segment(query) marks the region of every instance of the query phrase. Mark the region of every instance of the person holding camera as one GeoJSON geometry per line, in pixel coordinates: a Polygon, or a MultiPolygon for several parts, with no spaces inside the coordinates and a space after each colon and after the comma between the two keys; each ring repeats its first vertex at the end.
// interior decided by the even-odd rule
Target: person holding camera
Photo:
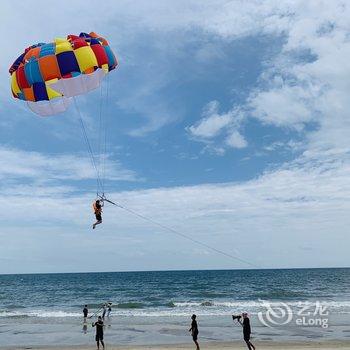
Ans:
{"type": "Polygon", "coordinates": [[[255,346],[251,343],[250,339],[251,331],[250,320],[247,313],[245,312],[240,316],[234,316],[233,314],[233,320],[237,319],[237,320],[241,325],[243,329],[243,336],[249,350],[255,350],[255,346]]]}

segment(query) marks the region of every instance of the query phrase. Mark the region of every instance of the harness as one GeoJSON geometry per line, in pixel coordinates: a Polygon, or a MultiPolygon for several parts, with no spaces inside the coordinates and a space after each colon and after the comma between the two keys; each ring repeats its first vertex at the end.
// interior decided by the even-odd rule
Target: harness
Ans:
{"type": "Polygon", "coordinates": [[[102,207],[100,207],[102,206],[98,207],[95,201],[93,204],[93,209],[95,214],[101,214],[102,212],[102,207]]]}

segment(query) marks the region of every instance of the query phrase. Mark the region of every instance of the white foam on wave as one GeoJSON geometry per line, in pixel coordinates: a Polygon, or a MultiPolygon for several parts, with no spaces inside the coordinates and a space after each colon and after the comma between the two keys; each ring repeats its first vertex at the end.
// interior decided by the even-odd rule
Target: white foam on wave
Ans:
{"type": "MultiPolygon", "coordinates": [[[[113,309],[112,315],[116,316],[141,317],[180,317],[195,313],[202,316],[223,316],[246,311],[252,314],[257,314],[259,311],[264,310],[261,301],[213,301],[191,302],[173,302],[174,307],[154,307],[139,309],[113,309]]],[[[34,309],[18,309],[20,310],[0,311],[0,317],[27,317],[50,318],[78,317],[82,317],[82,311],[66,310],[56,310],[52,309],[48,310],[34,309]]],[[[343,301],[318,301],[322,306],[327,307],[329,311],[339,314],[350,314],[350,301],[345,300],[343,301]]],[[[307,306],[314,307],[315,301],[306,301],[300,302],[294,301],[286,303],[294,310],[301,306],[307,306]]],[[[281,304],[276,301],[268,302],[272,308],[281,304]]]]}
{"type": "MultiPolygon", "coordinates": [[[[252,308],[256,307],[257,308],[261,308],[263,299],[262,300],[252,301],[236,301],[232,302],[228,301],[214,301],[190,302],[174,302],[175,307],[205,307],[212,308],[219,307],[228,308],[247,307],[252,308]]],[[[350,301],[327,301],[319,300],[318,302],[323,305],[332,308],[350,308],[350,301]]],[[[292,307],[294,306],[307,305],[315,305],[315,301],[294,301],[290,302],[288,301],[282,301],[292,307]]],[[[271,306],[277,306],[282,303],[279,301],[271,301],[264,299],[264,301],[268,301],[271,306]]]]}
{"type": "Polygon", "coordinates": [[[67,317],[77,317],[81,316],[81,312],[70,312],[59,310],[53,311],[52,309],[51,311],[47,310],[31,310],[25,311],[22,309],[18,311],[12,310],[14,311],[4,311],[0,312],[0,317],[36,317],[51,318],[58,317],[56,318],[67,317]]]}

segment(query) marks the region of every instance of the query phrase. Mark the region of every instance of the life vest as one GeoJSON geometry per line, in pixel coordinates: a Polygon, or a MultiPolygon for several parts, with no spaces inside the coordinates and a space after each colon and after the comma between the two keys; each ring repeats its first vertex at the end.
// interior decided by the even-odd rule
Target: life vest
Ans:
{"type": "Polygon", "coordinates": [[[102,212],[102,208],[100,208],[102,207],[98,208],[96,202],[93,202],[93,209],[95,214],[101,214],[102,212]]]}

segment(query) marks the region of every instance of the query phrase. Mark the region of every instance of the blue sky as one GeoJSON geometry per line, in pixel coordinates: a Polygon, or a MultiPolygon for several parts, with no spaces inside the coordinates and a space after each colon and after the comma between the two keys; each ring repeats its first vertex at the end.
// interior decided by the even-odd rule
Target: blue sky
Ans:
{"type": "MultiPolygon", "coordinates": [[[[329,2],[227,1],[113,1],[93,6],[77,1],[72,4],[64,1],[48,8],[45,2],[36,1],[37,6],[47,10],[38,12],[29,1],[19,7],[6,0],[2,5],[0,27],[5,36],[13,39],[2,43],[0,62],[0,170],[2,201],[0,240],[0,273],[205,268],[241,268],[248,267],[164,231],[113,207],[105,207],[103,226],[94,231],[90,229],[93,219],[91,205],[96,189],[94,172],[90,164],[73,104],[64,114],[42,119],[32,114],[25,104],[12,98],[9,87],[8,68],[25,47],[37,42],[48,42],[56,37],[95,31],[107,38],[119,61],[119,67],[109,75],[109,96],[103,110],[108,126],[106,189],[109,197],[140,213],[214,247],[251,261],[261,267],[297,267],[348,266],[350,190],[349,94],[350,86],[348,5],[340,1],[329,2]]],[[[77,98],[94,148],[98,144],[98,120],[101,91],[97,90],[77,98]]],[[[107,88],[106,80],[102,85],[103,96],[107,88]]]]}

